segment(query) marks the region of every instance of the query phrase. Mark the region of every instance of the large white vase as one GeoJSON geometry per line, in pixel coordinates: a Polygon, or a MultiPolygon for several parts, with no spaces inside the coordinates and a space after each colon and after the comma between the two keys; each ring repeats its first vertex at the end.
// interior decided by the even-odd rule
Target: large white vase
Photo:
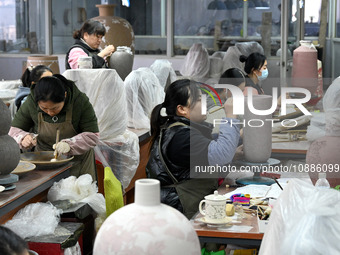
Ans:
{"type": "Polygon", "coordinates": [[[111,214],[102,225],[97,235],[94,246],[94,255],[129,254],[149,255],[154,254],[172,255],[177,254],[196,255],[201,254],[199,241],[196,233],[191,224],[183,214],[171,207],[160,203],[160,181],[153,179],[141,179],[136,181],[135,186],[135,203],[127,205],[111,214]]]}
{"type": "MultiPolygon", "coordinates": [[[[249,97],[245,97],[245,109],[244,118],[246,123],[244,128],[243,143],[243,148],[246,162],[259,163],[266,163],[269,158],[271,154],[272,146],[272,122],[269,120],[273,118],[271,114],[263,115],[254,114],[249,108],[247,102],[249,97]]],[[[272,105],[272,96],[266,95],[253,95],[253,105],[256,110],[269,110],[272,105]]]]}

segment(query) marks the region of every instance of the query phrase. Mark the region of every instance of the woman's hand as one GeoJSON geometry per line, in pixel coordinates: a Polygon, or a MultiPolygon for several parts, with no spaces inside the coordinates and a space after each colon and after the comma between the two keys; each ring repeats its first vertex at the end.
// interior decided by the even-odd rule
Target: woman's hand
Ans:
{"type": "Polygon", "coordinates": [[[231,97],[229,98],[228,98],[224,105],[224,109],[225,111],[226,117],[231,118],[236,118],[237,116],[233,114],[233,98],[231,97]]]}
{"type": "Polygon", "coordinates": [[[23,139],[21,143],[21,146],[26,149],[29,149],[37,145],[37,143],[36,138],[29,134],[27,135],[26,135],[23,139]]]}
{"type": "Polygon", "coordinates": [[[104,48],[106,49],[104,49],[97,55],[103,58],[109,56],[111,56],[114,51],[115,51],[115,47],[112,45],[108,45],[108,46],[104,48]]]}
{"type": "Polygon", "coordinates": [[[237,147],[233,160],[234,161],[240,160],[243,159],[244,155],[243,149],[243,145],[239,145],[241,146],[237,147]]]}

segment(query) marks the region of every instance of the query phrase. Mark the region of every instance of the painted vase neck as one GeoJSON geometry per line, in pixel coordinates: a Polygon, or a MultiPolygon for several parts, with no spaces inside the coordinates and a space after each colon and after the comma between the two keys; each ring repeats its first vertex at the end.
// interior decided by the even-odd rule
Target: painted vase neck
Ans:
{"type": "Polygon", "coordinates": [[[99,9],[99,16],[114,16],[114,8],[117,6],[114,4],[99,4],[95,6],[99,9]]]}
{"type": "Polygon", "coordinates": [[[153,179],[141,179],[136,181],[135,186],[135,204],[139,205],[148,206],[153,206],[160,205],[160,184],[159,180],[153,179]]]}

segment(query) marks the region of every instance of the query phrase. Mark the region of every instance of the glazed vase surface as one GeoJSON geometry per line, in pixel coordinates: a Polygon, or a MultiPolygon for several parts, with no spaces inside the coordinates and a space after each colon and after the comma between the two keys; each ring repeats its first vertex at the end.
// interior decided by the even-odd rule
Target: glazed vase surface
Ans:
{"type": "Polygon", "coordinates": [[[106,29],[106,33],[102,40],[100,47],[104,49],[107,46],[111,44],[117,48],[119,46],[126,46],[130,48],[133,53],[135,49],[134,40],[135,41],[133,28],[129,22],[123,18],[114,16],[114,12],[115,4],[104,4],[95,6],[99,8],[99,17],[92,18],[99,21],[104,25],[106,29]]]}
{"type": "Polygon", "coordinates": [[[0,156],[0,175],[6,175],[13,171],[17,166],[20,160],[20,150],[18,145],[14,139],[7,134],[10,128],[11,122],[10,111],[0,98],[0,156]]]}
{"type": "Polygon", "coordinates": [[[115,69],[123,81],[124,81],[131,71],[132,71],[133,65],[134,56],[130,48],[128,47],[122,46],[124,47],[117,47],[117,49],[110,57],[110,59],[109,64],[110,68],[115,69]]]}
{"type": "Polygon", "coordinates": [[[196,233],[191,224],[184,215],[175,209],[166,205],[160,203],[160,184],[158,180],[150,179],[141,179],[136,181],[135,190],[135,203],[127,205],[111,214],[105,221],[99,230],[94,245],[94,255],[125,254],[158,254],[169,255],[178,254],[195,255],[200,254],[200,244],[196,233]]]}
{"type": "MultiPolygon", "coordinates": [[[[272,146],[272,121],[265,121],[272,118],[272,114],[264,115],[257,115],[250,111],[247,101],[248,97],[245,97],[244,119],[246,124],[245,123],[243,138],[243,148],[246,162],[257,163],[265,163],[269,158],[271,154],[272,146]]],[[[267,110],[271,108],[272,104],[272,96],[264,95],[253,95],[253,105],[256,110],[267,110]]]]}

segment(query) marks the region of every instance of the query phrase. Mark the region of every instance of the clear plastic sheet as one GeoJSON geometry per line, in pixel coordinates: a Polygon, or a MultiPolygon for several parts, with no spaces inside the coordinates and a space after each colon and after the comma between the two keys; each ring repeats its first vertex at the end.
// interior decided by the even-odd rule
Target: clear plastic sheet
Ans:
{"type": "Polygon", "coordinates": [[[180,71],[183,76],[190,77],[198,79],[206,77],[208,77],[210,68],[210,64],[209,55],[207,50],[201,43],[197,43],[192,45],[184,60],[183,65],[180,70],[180,71]]]}
{"type": "Polygon", "coordinates": [[[11,229],[17,234],[23,238],[40,236],[45,235],[53,234],[57,226],[60,221],[60,215],[62,211],[53,206],[51,203],[39,203],[30,204],[20,210],[14,215],[12,219],[5,223],[5,226],[11,229]]]}
{"type": "Polygon", "coordinates": [[[285,188],[275,204],[269,220],[267,228],[263,238],[259,253],[261,255],[270,255],[274,254],[281,255],[292,254],[296,255],[313,254],[338,254],[340,249],[340,223],[339,219],[340,215],[340,192],[333,189],[322,189],[314,187],[311,183],[308,183],[299,179],[292,179],[285,188]]]}
{"type": "Polygon", "coordinates": [[[323,107],[325,112],[326,112],[330,109],[339,108],[340,110],[340,77],[337,77],[328,88],[323,98],[323,107]]]}
{"type": "Polygon", "coordinates": [[[139,69],[132,71],[126,78],[124,82],[126,91],[127,103],[128,126],[135,129],[144,129],[142,128],[150,129],[150,116],[153,109],[156,105],[163,102],[165,96],[164,89],[161,85],[157,77],[150,68],[139,68],[139,69]]]}
{"type": "Polygon", "coordinates": [[[264,54],[264,51],[261,45],[257,42],[243,42],[241,43],[237,43],[233,46],[229,47],[223,59],[224,64],[223,67],[223,71],[224,71],[231,68],[237,68],[243,71],[244,69],[244,63],[240,62],[239,58],[242,54],[248,57],[251,53],[257,52],[263,54],[264,54]]]}
{"type": "Polygon", "coordinates": [[[151,71],[152,70],[159,80],[160,84],[164,89],[164,90],[173,82],[177,80],[177,77],[175,72],[172,66],[172,63],[169,61],[165,59],[156,59],[150,67],[151,71]]]}
{"type": "MultiPolygon", "coordinates": [[[[100,140],[98,144],[99,149],[107,156],[107,160],[109,165],[113,170],[117,178],[121,181],[124,188],[128,186],[131,180],[134,175],[139,164],[139,141],[137,135],[127,130],[128,114],[126,89],[122,80],[114,69],[76,69],[74,70],[68,70],[63,74],[66,78],[74,81],[79,89],[87,95],[94,108],[98,121],[100,133],[100,140]]],[[[157,82],[160,91],[164,94],[163,89],[159,84],[157,77],[150,70],[157,82]]]]}
{"type": "Polygon", "coordinates": [[[96,158],[98,160],[105,166],[110,166],[113,172],[117,179],[121,182],[124,189],[126,189],[129,185],[131,180],[135,174],[140,161],[139,154],[139,142],[138,138],[136,134],[126,129],[125,134],[117,136],[117,137],[111,141],[110,146],[108,144],[101,141],[99,143],[95,148],[96,158]]]}
{"type": "Polygon", "coordinates": [[[73,203],[83,202],[88,203],[91,207],[97,214],[101,216],[106,214],[105,200],[104,196],[99,192],[95,181],[94,183],[90,174],[85,174],[77,177],[73,176],[63,179],[58,182],[55,182],[48,192],[47,199],[52,202],[60,200],[69,200],[73,203]]]}
{"type": "Polygon", "coordinates": [[[97,116],[100,133],[100,140],[109,141],[110,139],[122,134],[125,132],[127,126],[126,105],[126,97],[124,89],[124,83],[114,69],[72,69],[64,71],[63,75],[68,79],[74,81],[78,88],[88,96],[97,116]]]}
{"type": "Polygon", "coordinates": [[[307,138],[309,141],[313,141],[320,137],[327,136],[340,136],[340,76],[333,81],[333,82],[328,88],[324,96],[322,101],[323,105],[324,113],[314,114],[310,124],[307,129],[307,138]]]}

